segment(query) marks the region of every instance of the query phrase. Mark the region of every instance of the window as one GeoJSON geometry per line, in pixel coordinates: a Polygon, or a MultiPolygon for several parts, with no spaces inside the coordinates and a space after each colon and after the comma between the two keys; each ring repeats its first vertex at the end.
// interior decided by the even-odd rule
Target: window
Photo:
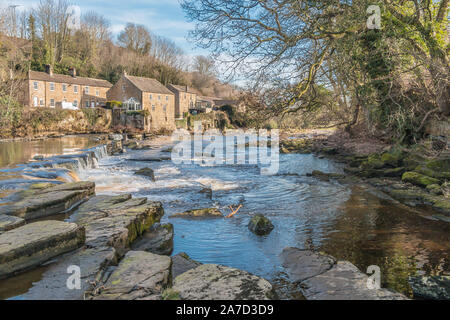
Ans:
{"type": "Polygon", "coordinates": [[[166,111],[167,107],[167,105],[164,105],[163,108],[164,111],[166,111]]]}
{"type": "Polygon", "coordinates": [[[156,107],[153,103],[152,107],[152,111],[155,111],[156,109],[156,107]]]}
{"type": "Polygon", "coordinates": [[[40,99],[40,103],[39,101],[40,106],[44,106],[44,100],[42,99],[40,99]]]}
{"type": "Polygon", "coordinates": [[[99,90],[96,90],[96,96],[99,96],[99,90]]]}
{"type": "Polygon", "coordinates": [[[38,90],[38,82],[34,82],[33,84],[34,88],[34,90],[38,90]]]}
{"type": "Polygon", "coordinates": [[[50,99],[50,105],[51,107],[55,107],[55,100],[54,99],[50,99]]]}
{"type": "Polygon", "coordinates": [[[85,89],[85,94],[89,94],[89,86],[86,86],[85,89]]]}
{"type": "Polygon", "coordinates": [[[124,108],[125,108],[129,111],[140,111],[142,110],[142,106],[141,106],[140,102],[139,102],[135,99],[134,98],[130,98],[130,99],[124,102],[123,103],[124,108]]]}
{"type": "Polygon", "coordinates": [[[126,90],[126,89],[125,85],[122,85],[122,91],[125,92],[126,90]]]}
{"type": "Polygon", "coordinates": [[[169,96],[166,96],[166,101],[169,101],[169,96]]]}
{"type": "Polygon", "coordinates": [[[153,99],[153,95],[151,94],[149,96],[151,101],[153,99]]]}
{"type": "Polygon", "coordinates": [[[184,99],[188,98],[187,97],[186,92],[184,95],[184,99]]]}
{"type": "Polygon", "coordinates": [[[161,100],[161,95],[158,95],[158,100],[161,100]]]}
{"type": "Polygon", "coordinates": [[[33,97],[33,105],[34,107],[38,107],[38,97],[33,97]]]}
{"type": "Polygon", "coordinates": [[[91,102],[87,101],[85,103],[86,108],[89,108],[90,103],[91,102]]]}
{"type": "Polygon", "coordinates": [[[51,82],[50,85],[50,91],[54,91],[55,89],[55,84],[51,82]]]}
{"type": "Polygon", "coordinates": [[[67,90],[67,85],[65,84],[63,84],[62,87],[63,92],[66,92],[67,90]]]}
{"type": "Polygon", "coordinates": [[[73,89],[74,87],[74,93],[78,93],[78,85],[74,85],[73,89]]]}
{"type": "Polygon", "coordinates": [[[74,99],[73,104],[74,107],[78,107],[78,102],[79,101],[75,100],[74,99]]]}

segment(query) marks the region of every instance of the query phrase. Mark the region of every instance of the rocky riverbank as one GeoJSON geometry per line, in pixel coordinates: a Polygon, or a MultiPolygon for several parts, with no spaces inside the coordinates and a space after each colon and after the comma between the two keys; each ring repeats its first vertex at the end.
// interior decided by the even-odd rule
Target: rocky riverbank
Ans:
{"type": "MultiPolygon", "coordinates": [[[[242,270],[215,264],[205,264],[192,260],[185,253],[172,256],[174,229],[170,224],[158,225],[164,214],[162,203],[149,201],[145,198],[134,198],[129,194],[117,196],[95,195],[95,183],[84,181],[62,183],[71,177],[71,173],[85,167],[94,167],[101,156],[123,153],[123,144],[131,149],[157,148],[142,140],[123,141],[118,137],[111,136],[112,143],[75,154],[36,160],[22,166],[18,170],[26,179],[1,180],[2,185],[16,189],[3,199],[0,208],[0,278],[7,278],[46,265],[40,280],[34,282],[31,288],[19,297],[23,299],[66,300],[91,299],[97,300],[126,299],[152,300],[159,299],[172,300],[183,299],[192,300],[215,299],[225,300],[244,299],[279,299],[276,287],[267,280],[242,270]],[[73,279],[78,269],[80,273],[80,282],[73,279]]],[[[401,295],[384,290],[368,291],[364,284],[368,277],[348,262],[338,262],[332,257],[324,258],[316,253],[286,249],[282,255],[292,283],[308,287],[300,291],[308,299],[406,299],[401,295]]],[[[215,208],[184,211],[175,217],[188,219],[225,219],[224,215],[215,208]]],[[[344,176],[330,176],[316,172],[315,176],[324,179],[346,178],[344,176]]],[[[275,227],[268,221],[263,224],[269,228],[261,234],[269,233],[275,227]]],[[[169,149],[162,144],[159,148],[162,159],[169,149]]],[[[250,230],[258,234],[249,224],[250,230]]]]}
{"type": "Polygon", "coordinates": [[[450,153],[447,144],[436,146],[432,142],[420,144],[407,148],[400,146],[389,146],[375,143],[366,145],[361,148],[349,142],[346,148],[341,141],[334,141],[326,136],[318,137],[308,137],[296,139],[286,139],[280,143],[281,153],[313,153],[320,157],[326,157],[346,164],[344,170],[347,175],[337,174],[329,174],[318,171],[312,172],[312,175],[322,180],[328,180],[333,179],[348,182],[366,183],[382,191],[392,199],[414,208],[429,210],[430,209],[434,212],[433,217],[444,221],[450,221],[450,185],[448,181],[450,177],[450,153]]]}

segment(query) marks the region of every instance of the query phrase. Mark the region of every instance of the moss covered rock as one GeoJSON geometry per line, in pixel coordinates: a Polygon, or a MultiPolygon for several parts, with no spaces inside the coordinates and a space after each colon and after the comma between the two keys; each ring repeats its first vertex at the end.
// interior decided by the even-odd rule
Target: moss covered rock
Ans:
{"type": "Polygon", "coordinates": [[[222,218],[223,216],[222,214],[218,209],[214,208],[207,208],[203,209],[197,209],[191,210],[181,213],[177,213],[172,215],[171,218],[222,218]]]}
{"type": "Polygon", "coordinates": [[[150,168],[146,167],[147,168],[143,168],[135,172],[136,175],[144,176],[150,178],[154,183],[155,179],[154,170],[150,168]]]}
{"type": "Polygon", "coordinates": [[[440,184],[440,180],[427,176],[426,176],[417,172],[405,172],[402,177],[402,181],[405,182],[411,183],[418,186],[426,188],[427,186],[435,184],[440,184]]]}
{"type": "Polygon", "coordinates": [[[256,234],[257,235],[265,235],[270,234],[274,227],[270,220],[262,215],[260,214],[256,214],[250,221],[248,225],[249,230],[256,234]]]}

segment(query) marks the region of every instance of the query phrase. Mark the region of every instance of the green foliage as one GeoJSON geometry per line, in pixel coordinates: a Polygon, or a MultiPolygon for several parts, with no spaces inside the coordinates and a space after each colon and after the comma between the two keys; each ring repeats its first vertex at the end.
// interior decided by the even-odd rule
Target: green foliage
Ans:
{"type": "Polygon", "coordinates": [[[122,108],[123,103],[119,101],[107,101],[106,103],[106,107],[107,109],[122,108]]]}

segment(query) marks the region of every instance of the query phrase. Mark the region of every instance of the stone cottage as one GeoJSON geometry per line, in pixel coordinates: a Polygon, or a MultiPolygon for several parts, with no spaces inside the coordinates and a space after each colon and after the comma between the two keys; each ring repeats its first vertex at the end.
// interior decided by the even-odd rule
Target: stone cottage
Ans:
{"type": "Polygon", "coordinates": [[[145,118],[145,132],[156,131],[163,129],[175,130],[175,97],[174,93],[165,87],[165,86],[155,79],[131,76],[124,73],[117,83],[108,91],[107,95],[108,101],[118,101],[122,102],[122,108],[129,112],[134,112],[147,111],[141,113],[145,118]]]}
{"type": "Polygon", "coordinates": [[[72,107],[88,107],[90,108],[104,106],[106,103],[107,91],[112,87],[111,83],[105,80],[82,77],[78,77],[74,68],[70,69],[70,75],[54,74],[51,66],[47,65],[46,72],[29,71],[24,86],[24,91],[20,102],[25,106],[30,107],[49,107],[53,108],[72,107]]]}

